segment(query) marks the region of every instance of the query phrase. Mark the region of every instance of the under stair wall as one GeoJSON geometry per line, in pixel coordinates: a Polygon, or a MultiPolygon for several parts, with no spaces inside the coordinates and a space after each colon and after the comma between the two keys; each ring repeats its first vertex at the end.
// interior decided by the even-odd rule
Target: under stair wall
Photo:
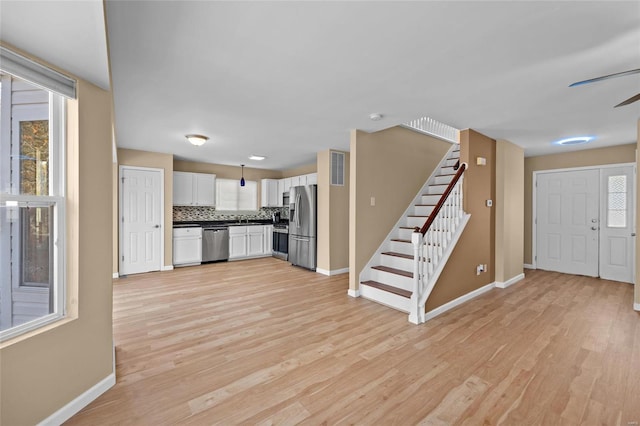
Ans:
{"type": "Polygon", "coordinates": [[[457,298],[473,292],[495,281],[495,216],[494,207],[486,207],[486,200],[496,201],[495,167],[496,161],[496,141],[472,130],[463,130],[460,135],[461,162],[466,162],[469,168],[465,171],[464,192],[464,209],[471,217],[452,253],[426,304],[426,312],[431,311],[457,298]],[[486,264],[488,271],[476,275],[476,267],[480,264],[486,264]],[[479,157],[486,158],[486,165],[480,167],[475,160],[479,157]]]}
{"type": "MultiPolygon", "coordinates": [[[[398,251],[393,248],[394,243],[390,240],[397,236],[407,239],[411,239],[412,230],[403,230],[403,235],[396,235],[398,227],[404,225],[407,220],[406,216],[414,212],[415,206],[422,203],[423,194],[428,193],[430,181],[440,173],[440,168],[446,166],[449,161],[447,157],[451,156],[451,152],[459,148],[458,144],[451,143],[447,152],[418,191],[413,199],[407,207],[401,214],[396,222],[385,237],[360,274],[360,282],[366,281],[372,279],[370,275],[370,268],[384,263],[380,253],[391,251],[398,251]]],[[[406,262],[405,269],[412,270],[413,266],[413,260],[405,259],[398,259],[397,262],[406,262]]],[[[421,227],[424,223],[424,220],[418,220],[410,226],[417,226],[421,227]]],[[[439,196],[434,196],[434,204],[438,202],[439,196]]],[[[411,283],[408,279],[408,290],[411,290],[411,283]]],[[[433,208],[431,208],[423,214],[428,214],[433,208]]]]}
{"type": "Polygon", "coordinates": [[[350,152],[351,156],[350,219],[349,227],[350,259],[349,292],[356,296],[359,288],[359,275],[389,232],[449,149],[452,143],[400,127],[394,127],[379,132],[369,133],[357,130],[352,132],[350,152]],[[373,196],[375,205],[371,206],[373,196]]]}

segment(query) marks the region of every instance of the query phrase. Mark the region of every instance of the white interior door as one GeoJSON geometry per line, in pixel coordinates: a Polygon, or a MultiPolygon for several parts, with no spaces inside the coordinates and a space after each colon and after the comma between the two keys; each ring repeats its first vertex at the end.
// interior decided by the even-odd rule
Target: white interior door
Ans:
{"type": "Polygon", "coordinates": [[[601,172],[601,192],[602,196],[600,234],[600,276],[605,279],[632,283],[634,279],[633,259],[635,259],[635,247],[633,234],[635,233],[635,205],[634,198],[635,190],[634,186],[635,175],[633,166],[603,168],[601,172]]]}
{"type": "Polygon", "coordinates": [[[162,195],[163,187],[162,174],[160,170],[136,168],[131,168],[123,166],[120,170],[121,196],[120,271],[121,275],[161,270],[161,251],[163,230],[162,205],[162,195]]]}
{"type": "Polygon", "coordinates": [[[542,173],[537,175],[536,236],[537,268],[579,275],[598,276],[598,242],[599,208],[599,170],[574,171],[542,173]]]}

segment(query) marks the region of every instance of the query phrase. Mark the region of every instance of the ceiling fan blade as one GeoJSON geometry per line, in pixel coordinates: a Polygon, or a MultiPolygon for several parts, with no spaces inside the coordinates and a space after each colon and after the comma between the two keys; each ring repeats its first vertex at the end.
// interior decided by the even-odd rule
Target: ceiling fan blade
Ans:
{"type": "Polygon", "coordinates": [[[637,69],[616,73],[603,76],[586,80],[576,82],[569,85],[569,87],[573,87],[585,84],[587,84],[613,78],[640,73],[640,68],[637,69]]]}
{"type": "Polygon", "coordinates": [[[627,105],[635,102],[639,100],[640,100],[640,93],[614,106],[614,108],[627,105]]]}

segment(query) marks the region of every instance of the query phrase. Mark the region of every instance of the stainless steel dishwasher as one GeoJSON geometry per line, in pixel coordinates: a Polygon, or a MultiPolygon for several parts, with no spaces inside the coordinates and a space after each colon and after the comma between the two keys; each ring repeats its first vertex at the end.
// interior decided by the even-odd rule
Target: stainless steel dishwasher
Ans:
{"type": "Polygon", "coordinates": [[[228,227],[224,226],[203,226],[202,241],[202,263],[215,261],[228,260],[229,256],[229,236],[228,227]]]}

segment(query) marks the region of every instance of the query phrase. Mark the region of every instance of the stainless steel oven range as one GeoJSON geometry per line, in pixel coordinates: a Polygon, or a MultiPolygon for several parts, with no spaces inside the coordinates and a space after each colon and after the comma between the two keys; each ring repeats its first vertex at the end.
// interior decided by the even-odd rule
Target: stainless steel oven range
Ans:
{"type": "Polygon", "coordinates": [[[288,260],[288,225],[281,223],[275,223],[274,226],[273,233],[272,256],[278,258],[285,260],[288,260]]]}

